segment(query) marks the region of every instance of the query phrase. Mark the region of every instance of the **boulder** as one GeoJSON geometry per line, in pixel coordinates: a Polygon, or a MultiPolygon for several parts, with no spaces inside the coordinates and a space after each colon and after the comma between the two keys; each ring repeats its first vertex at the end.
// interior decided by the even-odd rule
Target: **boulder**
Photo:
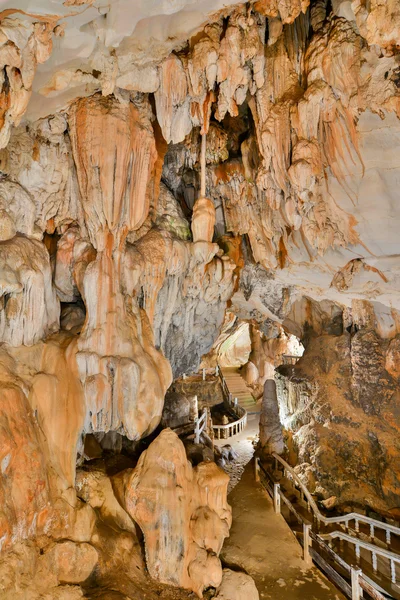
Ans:
{"type": "Polygon", "coordinates": [[[217,591],[217,595],[215,596],[215,600],[259,600],[259,594],[253,579],[245,573],[233,571],[228,569],[223,569],[223,575],[221,584],[217,591]]]}
{"type": "Polygon", "coordinates": [[[87,543],[76,544],[70,541],[65,541],[54,545],[45,555],[47,559],[49,568],[54,572],[61,583],[66,583],[75,584],[83,582],[90,576],[98,561],[98,552],[94,547],[87,543]]]}

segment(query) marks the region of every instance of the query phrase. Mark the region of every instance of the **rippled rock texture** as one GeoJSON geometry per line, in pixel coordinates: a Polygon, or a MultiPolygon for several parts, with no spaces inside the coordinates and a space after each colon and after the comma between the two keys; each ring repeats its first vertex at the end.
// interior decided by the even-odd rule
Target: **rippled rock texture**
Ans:
{"type": "Polygon", "coordinates": [[[295,366],[280,366],[277,382],[281,418],[285,428],[290,460],[311,491],[324,500],[336,495],[336,505],[343,510],[366,507],[394,518],[399,518],[400,489],[399,474],[397,466],[400,456],[400,447],[397,442],[399,430],[399,373],[391,368],[399,343],[398,335],[389,340],[381,338],[373,329],[366,327],[352,332],[344,331],[342,335],[317,335],[310,340],[303,356],[295,366]]]}
{"type": "Polygon", "coordinates": [[[144,535],[147,568],[155,580],[191,589],[201,597],[204,588],[220,586],[222,579],[222,567],[218,558],[224,539],[228,536],[231,523],[231,510],[226,500],[229,476],[212,462],[201,463],[193,469],[188,461],[183,443],[172,430],[165,429],[142,455],[135,470],[124,474],[124,504],[127,511],[140,526],[144,535]]]}

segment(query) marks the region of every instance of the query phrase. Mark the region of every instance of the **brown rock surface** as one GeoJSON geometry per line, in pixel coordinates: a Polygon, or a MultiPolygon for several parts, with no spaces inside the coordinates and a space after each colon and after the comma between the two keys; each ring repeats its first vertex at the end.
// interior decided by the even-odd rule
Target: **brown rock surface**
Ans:
{"type": "Polygon", "coordinates": [[[218,589],[216,599],[219,600],[241,600],[245,598],[249,600],[259,600],[259,594],[252,578],[244,573],[232,571],[228,569],[224,569],[223,573],[222,582],[218,589]]]}
{"type": "Polygon", "coordinates": [[[140,526],[144,535],[147,567],[151,576],[158,581],[191,589],[201,597],[204,587],[219,586],[222,576],[222,568],[217,557],[221,549],[224,538],[228,536],[231,519],[231,511],[226,499],[229,477],[213,463],[202,463],[194,468],[188,462],[183,444],[174,432],[166,428],[141,456],[138,465],[131,473],[127,472],[124,477],[124,502],[127,511],[140,526]]]}
{"type": "Polygon", "coordinates": [[[45,554],[49,561],[49,566],[60,582],[71,584],[76,584],[84,581],[89,577],[98,561],[98,554],[94,547],[87,543],[79,544],[75,544],[72,542],[67,541],[58,543],[45,554]]]}
{"type": "Polygon", "coordinates": [[[347,332],[340,336],[324,335],[312,339],[306,349],[305,353],[295,367],[279,367],[280,375],[278,382],[278,394],[284,427],[293,435],[292,440],[298,459],[298,475],[304,474],[305,483],[323,499],[336,496],[338,508],[349,504],[354,507],[367,506],[376,511],[397,514],[399,503],[399,486],[397,465],[400,449],[396,441],[398,434],[398,400],[399,394],[397,381],[385,368],[385,356],[390,356],[390,347],[397,338],[390,343],[369,330],[361,330],[351,336],[347,332]]]}

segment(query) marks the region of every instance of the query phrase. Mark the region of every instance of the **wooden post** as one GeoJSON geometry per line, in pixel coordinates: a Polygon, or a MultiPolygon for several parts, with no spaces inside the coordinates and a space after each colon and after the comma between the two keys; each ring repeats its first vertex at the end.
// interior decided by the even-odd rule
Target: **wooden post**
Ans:
{"type": "Polygon", "coordinates": [[[311,540],[310,536],[311,524],[309,523],[303,523],[303,558],[305,562],[308,566],[312,566],[312,560],[309,549],[311,540]]]}
{"type": "Polygon", "coordinates": [[[351,578],[352,596],[352,600],[360,600],[362,597],[362,592],[359,581],[359,577],[360,577],[362,573],[361,569],[353,567],[351,567],[351,578]]]}
{"type": "Polygon", "coordinates": [[[280,488],[280,484],[278,483],[274,483],[273,497],[274,509],[276,514],[280,514],[281,512],[281,507],[280,488]]]}
{"type": "Polygon", "coordinates": [[[260,472],[259,462],[259,458],[257,457],[255,458],[254,467],[255,482],[260,482],[260,477],[259,470],[260,472]]]}
{"type": "Polygon", "coordinates": [[[391,575],[391,579],[392,583],[396,584],[396,573],[395,562],[392,560],[390,560],[391,575]]]}
{"type": "Polygon", "coordinates": [[[195,444],[199,444],[200,439],[199,424],[199,420],[200,419],[196,418],[195,423],[195,444]]]}
{"type": "Polygon", "coordinates": [[[203,368],[202,373],[202,377],[204,382],[206,378],[206,372],[205,368],[203,368]]]}
{"type": "Polygon", "coordinates": [[[202,134],[201,147],[201,155],[200,160],[201,174],[200,197],[205,197],[206,193],[206,133],[202,134]]]}
{"type": "Polygon", "coordinates": [[[386,530],[386,542],[390,550],[391,541],[391,537],[390,530],[386,530]]]}
{"type": "Polygon", "coordinates": [[[190,421],[194,423],[198,417],[198,400],[197,395],[195,395],[189,397],[190,403],[190,421]]]}

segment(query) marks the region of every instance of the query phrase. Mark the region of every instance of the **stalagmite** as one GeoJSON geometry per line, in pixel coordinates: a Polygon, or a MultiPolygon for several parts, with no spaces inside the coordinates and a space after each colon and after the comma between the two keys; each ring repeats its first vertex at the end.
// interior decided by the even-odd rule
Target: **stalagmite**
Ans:
{"type": "Polygon", "coordinates": [[[202,598],[203,588],[220,586],[222,577],[222,569],[218,556],[224,539],[228,534],[231,518],[230,508],[226,501],[226,493],[229,477],[213,463],[202,463],[193,470],[187,460],[184,446],[175,433],[166,428],[141,456],[139,463],[134,472],[124,474],[124,502],[127,511],[140,526],[144,534],[147,566],[152,577],[161,582],[178,585],[193,590],[202,598]]]}
{"type": "Polygon", "coordinates": [[[267,379],[264,384],[264,391],[261,410],[260,423],[260,442],[263,453],[270,455],[274,453],[282,454],[284,450],[282,427],[280,420],[278,400],[276,390],[276,385],[274,379],[267,379]]]}

